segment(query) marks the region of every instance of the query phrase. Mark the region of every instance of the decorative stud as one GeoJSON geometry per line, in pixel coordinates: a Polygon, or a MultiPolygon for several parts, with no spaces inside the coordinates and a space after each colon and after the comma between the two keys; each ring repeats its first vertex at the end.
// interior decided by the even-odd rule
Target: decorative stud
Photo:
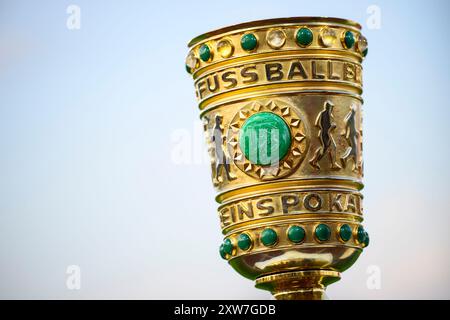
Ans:
{"type": "Polygon", "coordinates": [[[291,226],[288,230],[288,236],[289,240],[295,243],[299,243],[303,241],[305,237],[305,231],[302,227],[294,225],[295,226],[291,226]]]}
{"type": "Polygon", "coordinates": [[[363,244],[365,240],[366,234],[365,230],[364,230],[363,226],[359,225],[361,226],[358,226],[357,231],[357,239],[360,244],[363,244]]]}
{"type": "Polygon", "coordinates": [[[246,51],[251,51],[255,50],[258,44],[258,43],[257,39],[255,35],[251,33],[250,33],[243,35],[241,39],[241,47],[246,51]]]}
{"type": "Polygon", "coordinates": [[[234,254],[233,253],[234,248],[233,244],[230,239],[228,239],[228,238],[224,240],[223,246],[224,252],[230,255],[234,254]]]}
{"type": "Polygon", "coordinates": [[[352,234],[352,230],[350,226],[347,224],[345,224],[341,226],[339,230],[339,234],[342,241],[346,242],[349,240],[350,240],[352,234]]]}
{"type": "Polygon", "coordinates": [[[325,27],[326,28],[322,28],[320,32],[320,41],[323,46],[327,47],[331,47],[335,43],[337,36],[335,30],[331,28],[325,27]]]}
{"type": "Polygon", "coordinates": [[[261,242],[266,246],[270,246],[274,245],[278,241],[278,237],[276,232],[272,229],[268,228],[266,229],[264,229],[261,234],[261,242]]]}
{"type": "Polygon", "coordinates": [[[266,40],[270,47],[274,49],[279,49],[285,44],[286,40],[286,34],[280,29],[273,29],[275,30],[270,30],[267,34],[266,40]]]}
{"type": "Polygon", "coordinates": [[[206,44],[204,44],[200,47],[199,52],[200,59],[206,62],[210,61],[212,57],[212,53],[210,47],[206,44]]]}
{"type": "Polygon", "coordinates": [[[296,38],[297,44],[301,46],[302,47],[306,47],[310,45],[312,43],[313,39],[313,35],[312,31],[308,28],[307,27],[303,27],[299,29],[296,34],[296,38]]]}
{"type": "Polygon", "coordinates": [[[252,245],[252,241],[249,235],[245,233],[243,233],[239,235],[238,240],[238,247],[242,250],[248,250],[252,245]]]}
{"type": "Polygon", "coordinates": [[[320,224],[316,227],[315,231],[315,235],[318,240],[322,242],[325,241],[329,240],[331,236],[331,229],[325,224],[320,224]]]}
{"type": "Polygon", "coordinates": [[[220,256],[224,259],[226,259],[226,253],[224,249],[224,244],[221,244],[219,250],[220,256]]]}
{"type": "Polygon", "coordinates": [[[355,39],[353,34],[351,31],[347,31],[343,33],[342,41],[343,47],[347,49],[351,49],[353,47],[355,43],[355,39]]]}
{"type": "Polygon", "coordinates": [[[369,236],[367,232],[365,232],[364,247],[367,247],[369,245],[370,241],[369,236]]]}
{"type": "Polygon", "coordinates": [[[192,73],[198,66],[199,62],[198,59],[193,52],[190,52],[187,57],[186,60],[186,69],[188,73],[192,73]]]}
{"type": "Polygon", "coordinates": [[[222,40],[220,40],[217,44],[217,51],[223,59],[224,58],[228,58],[232,55],[234,51],[234,47],[230,40],[224,39],[222,40]]]}
{"type": "Polygon", "coordinates": [[[364,58],[367,54],[368,50],[368,43],[366,37],[362,36],[364,35],[359,35],[357,43],[357,47],[358,51],[363,55],[364,58]]]}

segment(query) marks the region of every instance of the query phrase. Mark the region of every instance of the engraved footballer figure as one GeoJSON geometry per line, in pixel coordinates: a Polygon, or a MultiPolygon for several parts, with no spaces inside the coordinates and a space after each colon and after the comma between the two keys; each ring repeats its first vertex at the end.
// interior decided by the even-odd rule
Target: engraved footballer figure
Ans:
{"type": "Polygon", "coordinates": [[[213,172],[213,174],[218,183],[222,182],[221,179],[221,174],[224,168],[226,176],[228,181],[235,180],[233,179],[237,179],[231,175],[230,170],[230,164],[224,151],[223,145],[224,141],[222,125],[222,116],[216,114],[215,119],[215,124],[213,130],[213,135],[211,136],[211,140],[214,144],[215,162],[215,169],[213,172]]]}
{"type": "Polygon", "coordinates": [[[341,169],[341,167],[336,161],[336,144],[334,140],[332,135],[332,131],[336,128],[336,124],[333,120],[333,115],[332,113],[334,105],[329,101],[324,102],[324,108],[319,114],[314,125],[319,128],[318,136],[321,144],[316,150],[314,155],[309,162],[311,166],[319,170],[320,170],[320,165],[317,163],[328,153],[330,159],[331,165],[331,169],[341,169]]]}
{"type": "Polygon", "coordinates": [[[341,162],[343,167],[345,168],[347,163],[350,159],[353,159],[353,166],[352,170],[357,172],[361,171],[362,166],[361,155],[361,150],[358,150],[360,145],[359,140],[361,135],[359,131],[356,127],[356,106],[352,105],[349,112],[344,119],[346,126],[344,134],[343,134],[349,145],[341,158],[341,162]]]}

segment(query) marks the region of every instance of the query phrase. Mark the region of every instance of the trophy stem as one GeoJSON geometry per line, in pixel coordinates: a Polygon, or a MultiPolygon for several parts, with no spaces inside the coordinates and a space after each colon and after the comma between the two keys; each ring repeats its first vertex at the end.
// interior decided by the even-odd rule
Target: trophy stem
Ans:
{"type": "Polygon", "coordinates": [[[277,300],[323,300],[327,299],[325,292],[327,286],[339,280],[340,276],[339,272],[327,270],[307,270],[303,271],[289,272],[270,275],[257,278],[255,287],[270,291],[277,300]]]}

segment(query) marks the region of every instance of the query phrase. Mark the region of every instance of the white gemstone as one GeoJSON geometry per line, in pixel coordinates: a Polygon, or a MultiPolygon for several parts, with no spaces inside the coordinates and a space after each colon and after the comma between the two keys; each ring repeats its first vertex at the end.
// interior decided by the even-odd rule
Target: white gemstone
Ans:
{"type": "Polygon", "coordinates": [[[190,52],[187,57],[186,60],[186,65],[192,70],[193,70],[197,67],[198,61],[198,60],[195,56],[193,52],[190,52]]]}
{"type": "Polygon", "coordinates": [[[233,54],[234,50],[232,43],[228,40],[225,39],[220,41],[217,44],[217,50],[219,53],[223,58],[227,58],[231,56],[233,54]]]}
{"type": "Polygon", "coordinates": [[[357,43],[357,47],[359,52],[362,53],[367,49],[368,45],[367,39],[363,35],[359,35],[358,41],[357,43]]]}
{"type": "Polygon", "coordinates": [[[335,32],[334,29],[329,28],[325,27],[327,28],[322,29],[320,35],[320,39],[322,43],[325,47],[331,47],[334,43],[335,42],[337,37],[335,32]]]}
{"type": "Polygon", "coordinates": [[[267,41],[270,46],[275,49],[279,49],[280,48],[284,45],[286,40],[286,36],[284,32],[282,30],[276,29],[277,30],[272,30],[268,32],[267,37],[267,41]]]}

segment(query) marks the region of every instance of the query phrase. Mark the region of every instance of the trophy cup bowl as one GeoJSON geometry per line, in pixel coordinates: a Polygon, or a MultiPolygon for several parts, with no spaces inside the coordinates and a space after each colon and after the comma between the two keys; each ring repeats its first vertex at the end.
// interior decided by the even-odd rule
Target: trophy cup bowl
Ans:
{"type": "Polygon", "coordinates": [[[257,287],[271,292],[276,299],[323,299],[328,285],[340,279],[340,273],[352,266],[369,242],[369,237],[363,226],[362,187],[363,168],[362,151],[362,62],[367,53],[367,40],[361,33],[360,25],[351,21],[337,18],[298,17],[255,21],[224,28],[198,36],[189,43],[189,51],[186,61],[186,69],[193,77],[211,163],[213,185],[217,191],[218,212],[224,240],[219,249],[221,257],[243,276],[255,281],[257,287]]]}

